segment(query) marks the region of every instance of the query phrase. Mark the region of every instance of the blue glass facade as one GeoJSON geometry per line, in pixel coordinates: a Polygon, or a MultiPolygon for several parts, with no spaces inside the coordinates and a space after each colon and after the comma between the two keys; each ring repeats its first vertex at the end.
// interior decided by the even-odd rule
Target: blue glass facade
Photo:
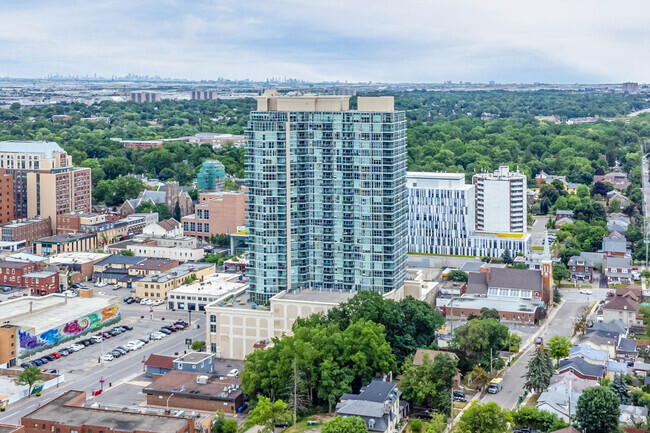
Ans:
{"type": "Polygon", "coordinates": [[[250,292],[254,299],[262,303],[281,290],[312,289],[352,291],[371,290],[383,293],[402,287],[406,276],[407,231],[408,221],[406,178],[406,126],[405,113],[400,111],[378,112],[344,111],[253,111],[247,127],[246,160],[247,182],[249,190],[248,226],[250,230],[249,263],[250,292]]]}

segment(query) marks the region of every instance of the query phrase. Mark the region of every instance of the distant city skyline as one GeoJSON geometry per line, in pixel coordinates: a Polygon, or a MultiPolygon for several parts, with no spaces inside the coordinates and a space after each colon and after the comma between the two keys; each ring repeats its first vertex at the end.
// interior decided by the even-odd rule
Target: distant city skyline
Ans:
{"type": "Polygon", "coordinates": [[[473,0],[439,3],[410,0],[396,2],[360,0],[353,2],[334,1],[317,3],[298,0],[233,2],[200,0],[190,2],[105,0],[94,2],[71,1],[64,4],[36,0],[31,2],[3,2],[0,6],[0,77],[35,78],[58,74],[62,76],[123,76],[133,74],[196,80],[214,80],[219,77],[263,81],[271,77],[291,77],[304,81],[379,82],[434,82],[455,81],[517,83],[614,83],[627,81],[648,82],[650,34],[644,18],[650,15],[650,3],[639,0],[621,2],[548,0],[543,6],[506,0],[483,2],[473,0]]]}

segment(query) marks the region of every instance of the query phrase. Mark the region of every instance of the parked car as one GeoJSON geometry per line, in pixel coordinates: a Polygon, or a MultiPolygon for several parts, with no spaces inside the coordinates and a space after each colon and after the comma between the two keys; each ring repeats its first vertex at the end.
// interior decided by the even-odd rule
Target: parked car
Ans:
{"type": "Polygon", "coordinates": [[[90,337],[90,341],[94,341],[95,343],[99,343],[103,341],[103,338],[100,336],[92,336],[94,337],[90,337]]]}
{"type": "Polygon", "coordinates": [[[188,323],[186,321],[182,320],[178,320],[173,324],[178,324],[182,325],[186,327],[188,326],[188,323]]]}
{"type": "Polygon", "coordinates": [[[58,352],[54,352],[49,355],[52,356],[56,359],[59,359],[61,356],[58,352]]]}
{"type": "Polygon", "coordinates": [[[50,355],[46,355],[42,358],[45,358],[49,360],[51,362],[55,361],[57,358],[51,354],[50,355]]]}
{"type": "Polygon", "coordinates": [[[113,286],[112,290],[115,291],[120,289],[120,287],[116,285],[114,286],[113,286]]]}
{"type": "Polygon", "coordinates": [[[589,289],[585,289],[587,288],[583,289],[580,289],[579,292],[581,294],[591,295],[592,293],[593,292],[589,289]]]}
{"type": "Polygon", "coordinates": [[[24,369],[28,368],[28,367],[32,366],[31,362],[27,363],[24,363],[20,364],[20,367],[24,369]]]}
{"type": "Polygon", "coordinates": [[[59,354],[62,356],[68,356],[70,353],[71,352],[67,349],[63,349],[59,351],[59,354]]]}
{"type": "Polygon", "coordinates": [[[34,359],[36,360],[30,361],[37,366],[39,366],[43,365],[43,361],[39,359],[34,359]]]}
{"type": "Polygon", "coordinates": [[[151,338],[155,340],[159,340],[165,337],[167,335],[161,332],[155,332],[151,334],[150,333],[151,338]]]}
{"type": "Polygon", "coordinates": [[[71,345],[71,349],[75,352],[77,352],[87,347],[82,344],[76,344],[72,346],[71,345]]]}
{"type": "Polygon", "coordinates": [[[110,354],[105,354],[100,358],[105,361],[110,361],[114,360],[114,356],[110,354]]]}
{"type": "Polygon", "coordinates": [[[148,300],[146,299],[141,299],[139,303],[142,305],[145,305],[146,304],[148,300]]]}
{"type": "Polygon", "coordinates": [[[239,370],[237,369],[231,369],[227,374],[228,377],[238,377],[239,373],[239,370]]]}
{"type": "Polygon", "coordinates": [[[43,363],[41,364],[48,364],[46,363],[50,362],[49,358],[45,357],[41,357],[39,360],[43,363]]]}
{"type": "Polygon", "coordinates": [[[121,355],[126,355],[129,351],[124,348],[120,346],[118,346],[115,350],[121,353],[121,355]]]}
{"type": "Polygon", "coordinates": [[[107,283],[105,282],[98,282],[100,283],[96,283],[95,286],[98,287],[103,287],[107,286],[107,283]]]}
{"type": "Polygon", "coordinates": [[[162,328],[158,331],[164,334],[169,335],[173,332],[165,328],[162,328]]]}
{"type": "Polygon", "coordinates": [[[121,352],[117,350],[114,350],[109,353],[115,358],[118,358],[123,355],[122,354],[121,352]]]}
{"type": "Polygon", "coordinates": [[[127,325],[122,325],[121,327],[129,331],[133,330],[133,326],[127,325]]]}
{"type": "Polygon", "coordinates": [[[145,343],[146,345],[150,340],[150,336],[145,335],[145,336],[139,338],[139,340],[145,343]]]}
{"type": "Polygon", "coordinates": [[[133,298],[130,296],[128,296],[123,299],[124,302],[128,302],[129,300],[133,301],[133,298]]]}

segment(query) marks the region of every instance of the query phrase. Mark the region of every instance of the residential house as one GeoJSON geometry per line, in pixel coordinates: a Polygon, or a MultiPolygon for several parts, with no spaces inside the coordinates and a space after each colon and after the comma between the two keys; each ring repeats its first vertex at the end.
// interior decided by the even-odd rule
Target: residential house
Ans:
{"type": "Polygon", "coordinates": [[[571,210],[556,210],[555,216],[555,220],[556,222],[564,218],[571,218],[571,220],[574,216],[574,212],[571,210]]]}
{"type": "Polygon", "coordinates": [[[202,373],[206,374],[214,372],[215,364],[215,353],[195,352],[190,352],[179,356],[173,362],[173,369],[177,371],[186,371],[196,373],[202,373]]]}
{"type": "Polygon", "coordinates": [[[617,172],[613,172],[602,175],[594,175],[593,182],[594,183],[600,182],[604,183],[608,183],[612,184],[615,189],[620,190],[625,190],[629,187],[630,183],[625,173],[617,172]]]}
{"type": "Polygon", "coordinates": [[[616,332],[602,331],[598,331],[586,332],[588,333],[578,339],[578,344],[583,345],[588,345],[595,349],[606,351],[608,359],[616,359],[616,350],[617,342],[621,335],[616,332]]]}
{"type": "Polygon", "coordinates": [[[602,248],[603,254],[607,257],[622,257],[630,253],[627,247],[627,242],[625,238],[614,237],[608,236],[604,236],[602,243],[602,248]]]}
{"type": "Polygon", "coordinates": [[[634,361],[638,356],[638,347],[637,343],[633,340],[628,339],[621,336],[618,340],[616,350],[616,361],[622,361],[627,362],[634,361]]]}
{"type": "Polygon", "coordinates": [[[373,380],[370,384],[362,388],[360,394],[344,394],[340,400],[336,407],[336,415],[344,417],[351,416],[359,416],[366,424],[369,432],[391,433],[396,430],[404,414],[400,402],[401,391],[397,388],[396,383],[379,380],[373,380]]]}
{"type": "Polygon", "coordinates": [[[577,376],[584,379],[599,380],[605,375],[605,366],[591,363],[580,357],[576,357],[560,360],[557,371],[559,374],[570,371],[577,376]]]}
{"type": "Polygon", "coordinates": [[[578,189],[581,184],[580,183],[568,182],[565,185],[565,187],[566,191],[570,194],[577,194],[578,189]]]}
{"type": "Polygon", "coordinates": [[[154,236],[169,237],[183,237],[183,231],[181,223],[177,221],[173,218],[171,218],[146,226],[143,230],[143,234],[148,235],[154,236]]]}
{"type": "Polygon", "coordinates": [[[622,194],[617,190],[612,190],[607,193],[607,200],[609,201],[613,200],[617,200],[619,201],[621,205],[621,209],[627,206],[632,202],[629,198],[622,194]]]}
{"type": "Polygon", "coordinates": [[[617,375],[623,375],[627,374],[627,369],[628,367],[627,362],[621,362],[612,360],[608,360],[605,364],[607,371],[607,377],[613,378],[617,375]]]}
{"type": "Polygon", "coordinates": [[[607,221],[607,227],[610,232],[617,232],[622,234],[626,233],[630,223],[630,218],[623,214],[617,213],[613,213],[608,216],[607,221]]]}
{"type": "Polygon", "coordinates": [[[538,397],[537,404],[537,408],[548,412],[554,414],[568,422],[570,417],[575,416],[578,401],[584,390],[589,387],[598,385],[598,381],[584,379],[570,372],[566,372],[552,377],[549,387],[538,397]]]}
{"type": "Polygon", "coordinates": [[[593,270],[594,266],[592,262],[585,258],[581,256],[572,256],[568,262],[568,268],[570,272],[570,280],[574,282],[585,282],[590,283],[593,279],[593,270]]]}
{"type": "Polygon", "coordinates": [[[568,217],[564,217],[555,221],[554,228],[556,229],[560,229],[563,225],[568,224],[573,224],[574,222],[574,220],[572,218],[568,217]]]}
{"type": "Polygon", "coordinates": [[[633,279],[632,266],[633,268],[631,257],[627,256],[605,256],[603,263],[603,271],[607,279],[607,282],[616,284],[627,283],[632,283],[633,279]]]}
{"type": "MultiPolygon", "coordinates": [[[[496,268],[488,267],[485,272],[472,272],[468,274],[467,290],[467,294],[485,296],[485,295],[500,296],[508,296],[516,298],[534,299],[546,302],[549,300],[553,282],[548,280],[548,276],[537,270],[526,270],[506,268],[496,268]]],[[[551,262],[549,258],[549,268],[551,262]]]]}
{"type": "Polygon", "coordinates": [[[603,321],[607,321],[620,320],[629,327],[643,325],[642,314],[639,318],[638,314],[640,306],[640,303],[629,296],[614,296],[614,298],[605,303],[602,308],[602,315],[603,321]]]}
{"type": "Polygon", "coordinates": [[[565,186],[565,188],[567,183],[566,178],[565,176],[550,175],[546,173],[542,170],[535,178],[537,186],[541,186],[542,183],[551,184],[553,180],[557,179],[561,181],[565,186]]]}
{"type": "Polygon", "coordinates": [[[570,353],[568,357],[569,359],[577,357],[581,358],[590,363],[598,365],[605,365],[607,358],[607,351],[603,350],[596,349],[589,345],[584,344],[580,345],[575,345],[571,348],[570,353]]]}

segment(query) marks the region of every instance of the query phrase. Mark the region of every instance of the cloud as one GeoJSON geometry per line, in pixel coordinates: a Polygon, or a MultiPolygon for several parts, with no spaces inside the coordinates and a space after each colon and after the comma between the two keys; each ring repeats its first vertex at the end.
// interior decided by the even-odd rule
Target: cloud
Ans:
{"type": "Polygon", "coordinates": [[[204,0],[183,1],[125,0],[71,1],[64,4],[35,0],[28,2],[1,2],[0,10],[0,75],[35,77],[54,73],[79,75],[96,73],[104,76],[138,73],[194,79],[291,77],[312,80],[426,82],[446,80],[520,82],[595,82],[647,81],[650,64],[650,30],[644,19],[650,15],[650,3],[646,0],[624,0],[617,2],[602,0],[548,0],[541,2],[506,0],[402,0],[398,2],[382,0],[326,0],[318,2],[311,0],[250,0],[243,2],[204,0]]]}

